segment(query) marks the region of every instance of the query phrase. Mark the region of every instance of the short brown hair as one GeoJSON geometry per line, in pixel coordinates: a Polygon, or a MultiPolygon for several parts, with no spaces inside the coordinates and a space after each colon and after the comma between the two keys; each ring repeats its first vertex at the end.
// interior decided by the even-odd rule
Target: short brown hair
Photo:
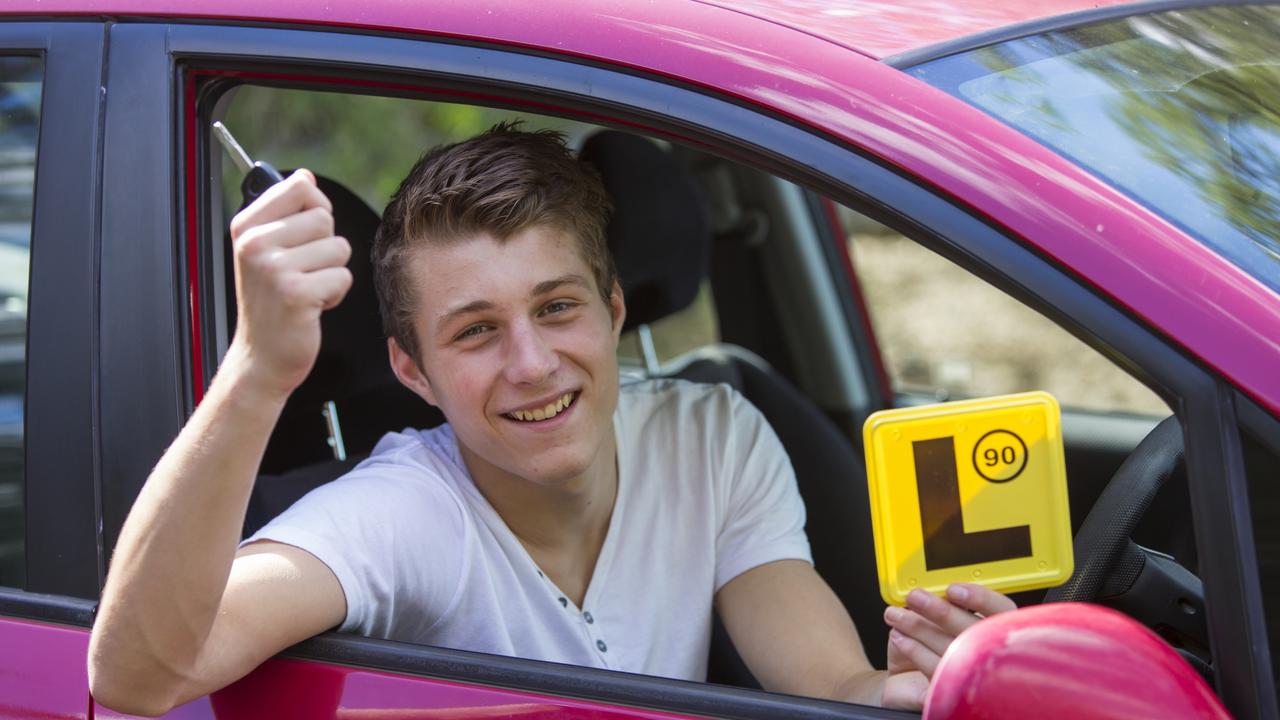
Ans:
{"type": "Polygon", "coordinates": [[[414,320],[418,300],[405,265],[408,254],[417,247],[455,242],[486,233],[501,241],[534,225],[549,225],[575,235],[583,260],[591,270],[607,306],[617,276],[614,262],[607,246],[606,230],[611,204],[598,173],[575,158],[560,132],[550,130],[522,131],[517,123],[502,123],[466,141],[437,147],[421,156],[386,206],[372,249],[373,276],[385,333],[420,364],[414,320]]]}

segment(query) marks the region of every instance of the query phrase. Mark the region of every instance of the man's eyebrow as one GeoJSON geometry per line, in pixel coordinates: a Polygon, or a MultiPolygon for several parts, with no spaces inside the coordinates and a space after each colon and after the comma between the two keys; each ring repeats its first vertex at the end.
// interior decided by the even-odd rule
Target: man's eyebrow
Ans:
{"type": "Polygon", "coordinates": [[[446,325],[458,317],[472,313],[485,311],[493,309],[495,306],[492,302],[485,300],[477,300],[459,307],[448,310],[440,316],[440,322],[441,326],[446,325]]]}
{"type": "MultiPolygon", "coordinates": [[[[574,273],[569,273],[556,278],[540,282],[532,290],[529,296],[534,297],[552,292],[565,285],[575,285],[587,290],[591,288],[590,282],[582,275],[574,273]]],[[[495,304],[487,300],[476,300],[466,304],[446,311],[440,315],[440,323],[443,327],[462,315],[491,310],[495,308],[495,304]]]]}
{"type": "Polygon", "coordinates": [[[551,292],[565,285],[576,285],[586,290],[591,290],[591,283],[583,276],[575,273],[569,273],[556,278],[538,283],[531,292],[531,296],[535,297],[541,295],[551,292]]]}

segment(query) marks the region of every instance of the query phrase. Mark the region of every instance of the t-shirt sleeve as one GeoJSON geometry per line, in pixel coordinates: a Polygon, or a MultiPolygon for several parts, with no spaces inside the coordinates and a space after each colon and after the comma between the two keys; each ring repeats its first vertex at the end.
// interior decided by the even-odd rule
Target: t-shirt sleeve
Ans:
{"type": "Polygon", "coordinates": [[[341,478],[313,490],[241,544],[269,540],[295,546],[315,556],[335,573],[346,598],[347,614],[339,630],[373,637],[412,640],[421,636],[453,609],[468,555],[470,528],[460,500],[446,483],[424,466],[405,466],[373,457],[341,478]]]}
{"type": "Polygon", "coordinates": [[[717,591],[740,573],[770,562],[787,559],[798,559],[813,563],[805,531],[805,509],[796,484],[795,474],[788,456],[776,434],[761,413],[737,392],[731,392],[722,475],[723,512],[716,542],[717,556],[715,586],[717,591]]]}

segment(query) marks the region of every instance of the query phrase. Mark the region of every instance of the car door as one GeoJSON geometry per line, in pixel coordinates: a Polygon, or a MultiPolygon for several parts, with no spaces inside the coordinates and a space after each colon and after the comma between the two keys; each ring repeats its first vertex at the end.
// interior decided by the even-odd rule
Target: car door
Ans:
{"type": "Polygon", "coordinates": [[[97,479],[93,369],[96,321],[94,296],[99,198],[101,79],[104,27],[93,21],[60,23],[3,22],[0,28],[0,329],[0,584],[0,696],[0,714],[13,717],[55,716],[85,717],[89,707],[84,657],[100,573],[95,514],[97,479]]]}

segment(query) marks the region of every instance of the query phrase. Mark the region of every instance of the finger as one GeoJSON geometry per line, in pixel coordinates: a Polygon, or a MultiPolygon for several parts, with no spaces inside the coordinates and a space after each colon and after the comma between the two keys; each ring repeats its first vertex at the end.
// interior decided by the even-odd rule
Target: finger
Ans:
{"type": "Polygon", "coordinates": [[[345,238],[338,236],[330,236],[278,251],[275,261],[280,269],[288,271],[310,272],[328,268],[345,266],[351,255],[351,246],[345,238]]]}
{"type": "Polygon", "coordinates": [[[955,605],[924,590],[917,589],[910,592],[907,597],[907,607],[922,616],[953,637],[958,635],[980,619],[971,612],[955,605]]]}
{"type": "Polygon", "coordinates": [[[914,666],[908,657],[898,650],[897,646],[891,642],[887,642],[887,649],[886,669],[890,675],[906,672],[914,670],[914,666]]]}
{"type": "Polygon", "coordinates": [[[334,235],[334,222],[331,213],[324,208],[317,207],[296,213],[285,218],[258,225],[247,229],[234,241],[237,254],[244,256],[251,256],[261,253],[270,253],[277,249],[292,247],[334,235]]]}
{"type": "Polygon", "coordinates": [[[270,187],[255,201],[235,216],[231,224],[231,234],[234,239],[249,228],[283,218],[308,209],[319,207],[331,213],[332,209],[331,202],[317,186],[315,176],[308,170],[300,169],[282,181],[270,187]]]}
{"type": "Polygon", "coordinates": [[[341,301],[351,287],[353,280],[353,276],[348,268],[342,266],[322,269],[304,274],[308,291],[317,303],[325,310],[332,309],[341,301]]]}
{"type": "Polygon", "coordinates": [[[1015,610],[1016,606],[1008,596],[981,585],[969,583],[956,583],[949,586],[947,590],[947,597],[953,604],[979,614],[984,617],[1003,612],[1015,610]]]}
{"type": "Polygon", "coordinates": [[[944,631],[935,624],[918,614],[910,610],[891,606],[885,610],[885,621],[892,628],[924,645],[939,655],[943,654],[954,638],[954,636],[944,631]]]}
{"type": "Polygon", "coordinates": [[[891,644],[910,661],[912,665],[926,676],[931,678],[941,658],[939,654],[915,640],[896,630],[891,630],[889,638],[891,644]]]}

